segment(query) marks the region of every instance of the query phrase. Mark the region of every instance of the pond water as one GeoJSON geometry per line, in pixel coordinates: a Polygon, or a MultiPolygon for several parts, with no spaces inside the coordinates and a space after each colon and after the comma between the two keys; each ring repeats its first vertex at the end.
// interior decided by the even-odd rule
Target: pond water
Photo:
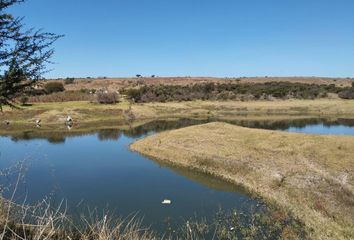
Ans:
{"type": "MultiPolygon", "coordinates": [[[[27,203],[34,203],[48,196],[56,204],[63,199],[67,200],[68,209],[73,215],[85,208],[96,208],[101,212],[105,210],[124,216],[135,214],[144,218],[143,222],[157,229],[164,226],[167,222],[185,220],[197,216],[210,217],[220,209],[236,209],[247,213],[255,210],[259,203],[256,199],[249,197],[243,189],[225,182],[216,179],[210,176],[184,169],[160,164],[129,150],[129,144],[147,135],[160,131],[213,121],[213,119],[199,120],[191,120],[186,119],[177,121],[158,121],[125,131],[114,129],[106,129],[77,134],[69,131],[49,134],[39,134],[34,130],[10,136],[0,136],[0,170],[23,160],[27,169],[23,183],[21,183],[16,196],[17,202],[26,199],[27,203]],[[161,205],[164,198],[172,201],[172,205],[161,205]]],[[[241,126],[320,134],[341,134],[354,135],[354,121],[343,119],[328,121],[321,119],[308,119],[289,121],[230,121],[241,126]]]]}

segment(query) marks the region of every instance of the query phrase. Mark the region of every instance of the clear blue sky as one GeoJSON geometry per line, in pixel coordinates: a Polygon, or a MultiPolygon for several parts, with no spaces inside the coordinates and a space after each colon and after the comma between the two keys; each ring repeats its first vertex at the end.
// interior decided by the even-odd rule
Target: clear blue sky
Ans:
{"type": "Polygon", "coordinates": [[[12,14],[25,17],[25,23],[29,26],[39,27],[52,32],[66,35],[56,43],[55,63],[54,68],[46,77],[131,76],[136,74],[166,76],[317,76],[354,77],[354,0],[99,0],[26,0],[28,1],[11,9],[12,14]]]}

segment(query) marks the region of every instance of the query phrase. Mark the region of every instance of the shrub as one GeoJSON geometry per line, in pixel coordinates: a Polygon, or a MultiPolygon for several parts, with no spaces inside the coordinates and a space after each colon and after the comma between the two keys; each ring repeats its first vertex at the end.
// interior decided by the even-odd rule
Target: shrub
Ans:
{"type": "Polygon", "coordinates": [[[28,103],[29,97],[25,95],[22,95],[19,100],[20,100],[21,105],[24,106],[28,103]]]}
{"type": "Polygon", "coordinates": [[[61,92],[65,90],[65,89],[62,83],[58,82],[49,82],[45,84],[44,87],[46,93],[49,94],[57,92],[61,92]]]}
{"type": "Polygon", "coordinates": [[[101,104],[114,104],[118,102],[118,94],[115,92],[98,92],[96,96],[97,96],[97,101],[101,104]]]}
{"type": "Polygon", "coordinates": [[[78,101],[93,101],[95,100],[93,96],[93,95],[83,92],[81,90],[77,90],[75,91],[71,91],[59,92],[47,95],[43,95],[31,96],[29,100],[29,101],[33,103],[36,102],[59,102],[78,101]]]}
{"type": "Polygon", "coordinates": [[[66,78],[64,81],[65,84],[73,84],[75,79],[76,78],[66,78]]]}
{"type": "Polygon", "coordinates": [[[46,93],[47,92],[43,89],[31,89],[26,93],[30,96],[36,96],[45,95],[46,93]]]}
{"type": "Polygon", "coordinates": [[[338,96],[341,98],[346,99],[354,99],[354,87],[347,89],[343,91],[339,92],[338,96]]]}
{"type": "Polygon", "coordinates": [[[248,99],[269,99],[273,98],[284,99],[290,98],[305,99],[313,99],[327,96],[328,93],[338,93],[344,89],[337,87],[333,84],[329,85],[305,84],[301,83],[278,82],[256,83],[239,83],[231,82],[222,84],[210,83],[203,83],[184,86],[178,85],[144,85],[139,88],[127,89],[124,91],[127,96],[137,102],[154,102],[177,101],[196,100],[194,99],[208,100],[223,99],[223,100],[247,98],[248,99]]]}

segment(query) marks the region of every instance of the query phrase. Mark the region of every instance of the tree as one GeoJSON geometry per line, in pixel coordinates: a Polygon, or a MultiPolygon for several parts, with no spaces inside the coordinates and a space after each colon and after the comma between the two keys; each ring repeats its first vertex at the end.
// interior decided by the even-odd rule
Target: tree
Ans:
{"type": "Polygon", "coordinates": [[[39,80],[46,71],[47,73],[46,66],[54,52],[52,45],[61,36],[51,33],[45,32],[31,28],[26,30],[22,22],[23,18],[15,17],[6,12],[8,8],[16,4],[24,2],[24,0],[1,0],[0,3],[0,111],[2,112],[3,105],[8,105],[15,108],[15,99],[23,94],[28,90],[30,90],[34,83],[39,80]]]}
{"type": "Polygon", "coordinates": [[[44,85],[44,89],[47,94],[49,94],[57,92],[61,92],[65,90],[65,89],[62,83],[60,82],[49,82],[44,85]]]}
{"type": "Polygon", "coordinates": [[[67,77],[64,81],[65,84],[73,84],[75,80],[75,78],[73,78],[67,77]]]}

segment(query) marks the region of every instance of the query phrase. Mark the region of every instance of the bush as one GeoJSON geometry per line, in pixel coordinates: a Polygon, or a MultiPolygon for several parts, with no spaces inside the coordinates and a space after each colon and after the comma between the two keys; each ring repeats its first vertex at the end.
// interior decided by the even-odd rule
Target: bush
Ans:
{"type": "Polygon", "coordinates": [[[74,90],[76,91],[71,91],[59,92],[47,95],[45,95],[31,96],[29,100],[31,103],[38,102],[60,102],[79,101],[93,101],[95,100],[93,96],[93,95],[83,92],[79,90],[74,90]]]}
{"type": "Polygon", "coordinates": [[[47,94],[45,93],[47,92],[43,89],[31,89],[26,93],[30,96],[39,96],[47,94]]]}
{"type": "Polygon", "coordinates": [[[98,92],[96,96],[97,96],[97,99],[98,103],[103,104],[114,104],[118,102],[118,94],[115,92],[98,92]]]}
{"type": "Polygon", "coordinates": [[[44,85],[44,89],[47,94],[55,93],[56,92],[61,92],[65,90],[65,89],[62,83],[58,82],[49,82],[44,85]]]}
{"type": "Polygon", "coordinates": [[[347,99],[354,99],[354,87],[350,88],[340,92],[338,95],[340,98],[347,99]]]}
{"type": "Polygon", "coordinates": [[[29,97],[25,95],[22,95],[19,100],[20,100],[21,105],[24,106],[28,103],[29,97]]]}
{"type": "Polygon", "coordinates": [[[66,78],[64,81],[65,84],[73,84],[75,79],[73,78],[66,78]]]}
{"type": "Polygon", "coordinates": [[[233,83],[235,82],[219,84],[211,83],[203,83],[183,86],[179,85],[145,85],[139,88],[126,89],[124,92],[130,99],[134,99],[135,102],[155,102],[178,101],[185,101],[198,99],[205,100],[213,100],[220,99],[224,100],[239,99],[269,99],[273,98],[284,99],[292,98],[301,99],[311,99],[324,97],[329,93],[338,93],[344,89],[337,87],[333,84],[329,85],[305,84],[301,83],[278,82],[256,83],[233,83]]]}

